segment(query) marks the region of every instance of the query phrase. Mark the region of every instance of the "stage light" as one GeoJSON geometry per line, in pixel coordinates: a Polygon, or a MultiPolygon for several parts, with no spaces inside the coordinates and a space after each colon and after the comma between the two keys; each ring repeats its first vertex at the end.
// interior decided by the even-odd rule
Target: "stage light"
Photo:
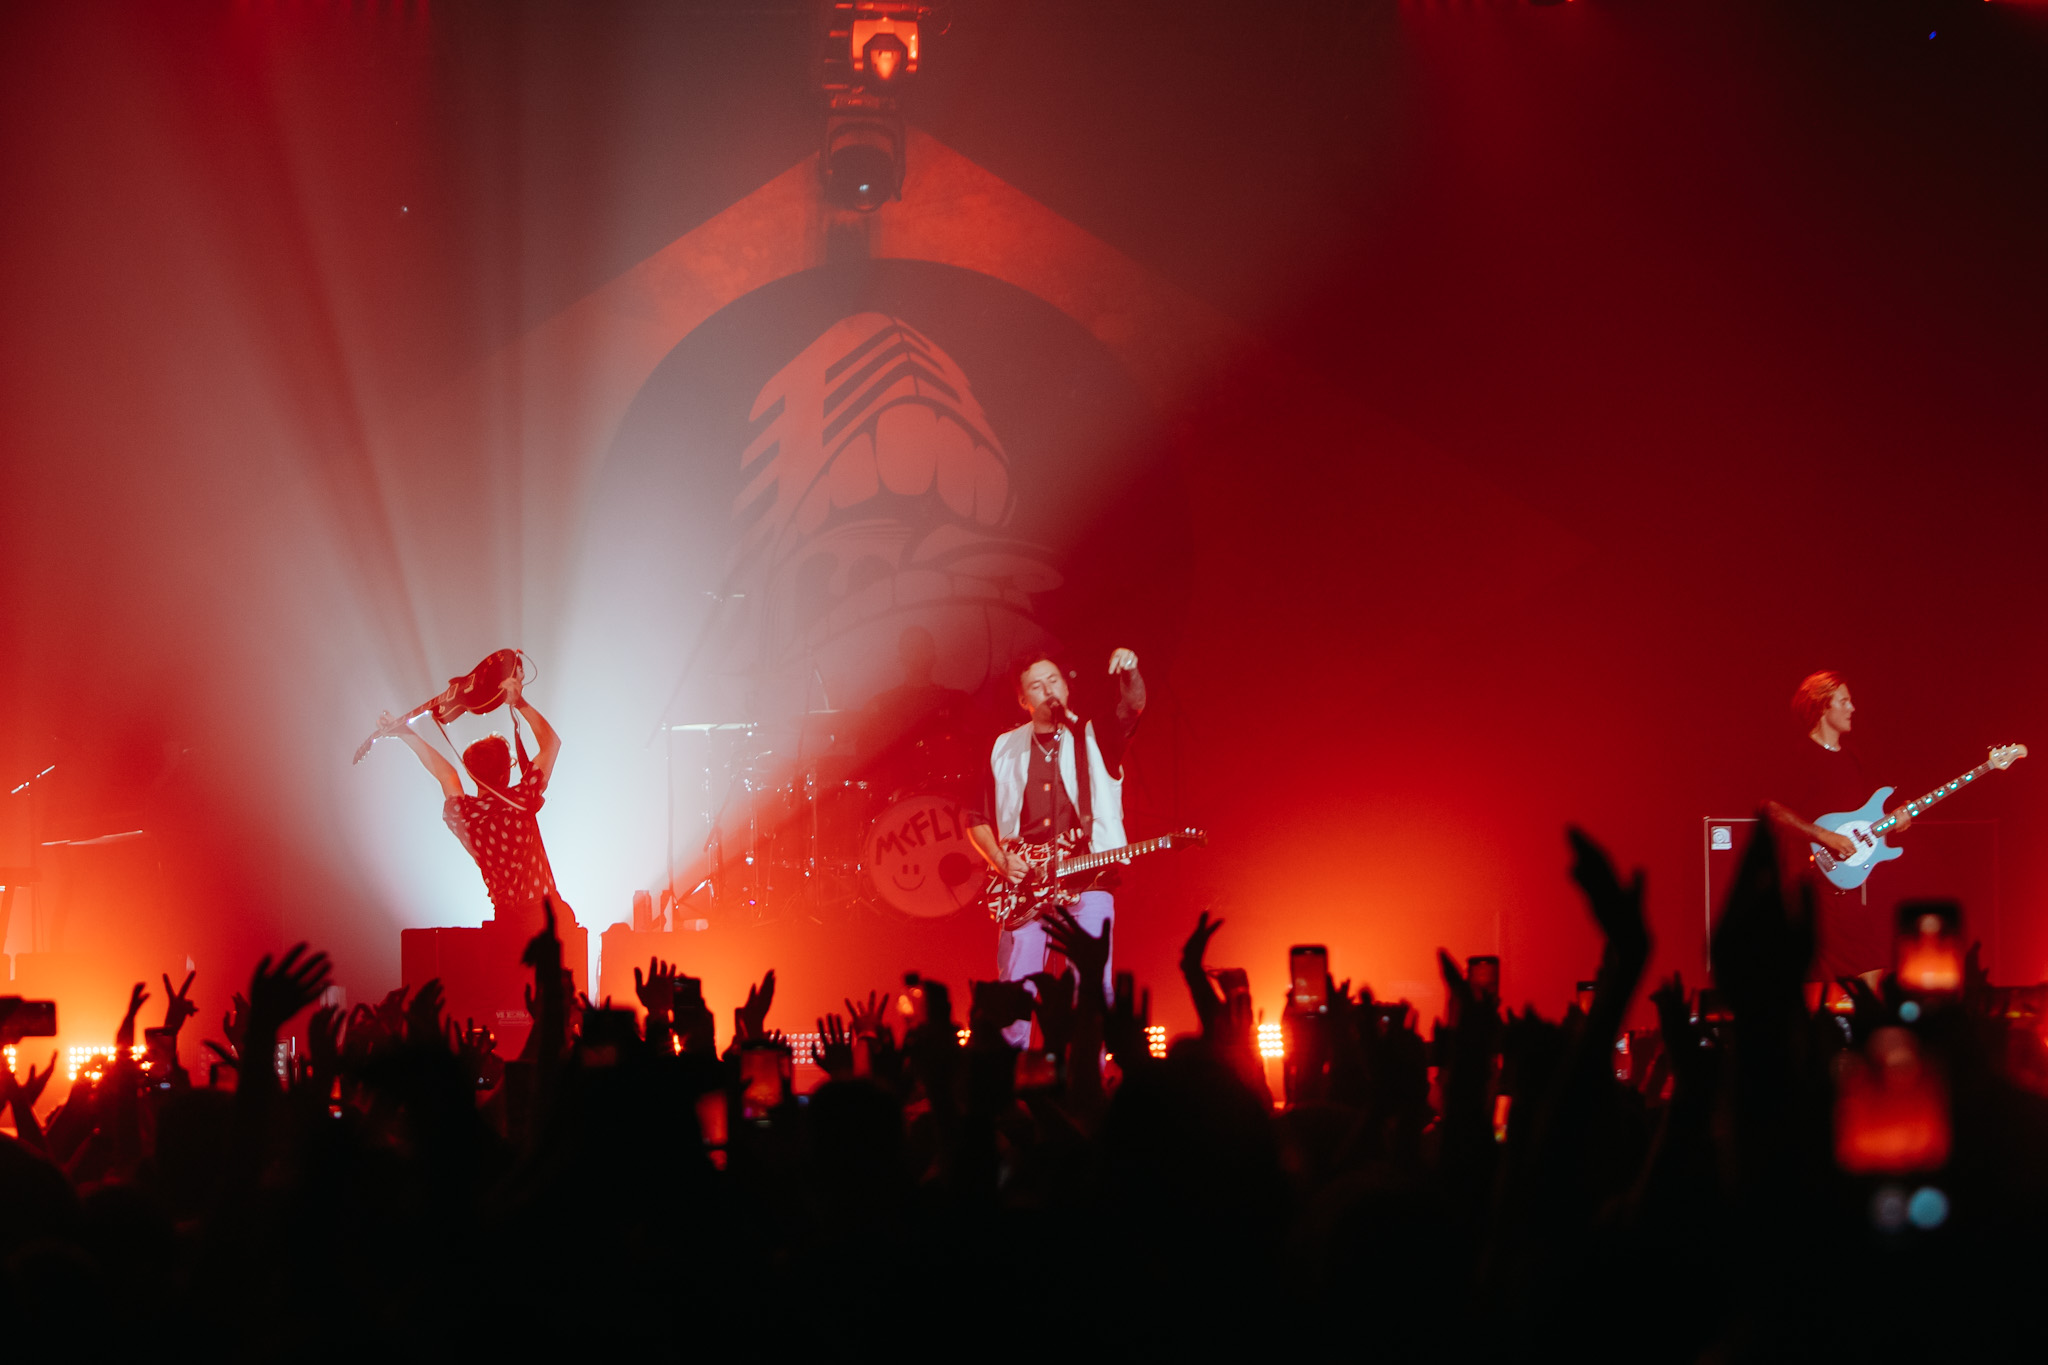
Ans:
{"type": "Polygon", "coordinates": [[[1151,1056],[1156,1059],[1164,1059],[1167,1055],[1167,1031],[1164,1025],[1149,1025],[1146,1030],[1148,1049],[1151,1056]]]}
{"type": "MultiPolygon", "coordinates": [[[[90,1080],[96,1082],[103,1076],[107,1067],[118,1053],[113,1045],[84,1046],[74,1045],[68,1049],[67,1081],[74,1082],[82,1072],[90,1080]]],[[[130,1047],[131,1058],[139,1063],[147,1052],[143,1045],[135,1044],[130,1047]]]]}
{"type": "Polygon", "coordinates": [[[918,26],[917,21],[886,18],[855,20],[850,29],[850,58],[854,72],[862,78],[861,85],[870,90],[892,88],[905,77],[916,73],[918,62],[918,26]]]}
{"type": "Polygon", "coordinates": [[[1266,1060],[1283,1059],[1286,1054],[1282,1026],[1280,1022],[1260,1022],[1257,1027],[1259,1056],[1266,1060]]]}
{"type": "Polygon", "coordinates": [[[889,34],[882,34],[870,40],[863,50],[862,60],[857,64],[865,70],[871,81],[886,85],[909,70],[907,53],[901,41],[889,34]]]}
{"type": "Polygon", "coordinates": [[[822,168],[826,198],[832,203],[864,213],[871,212],[889,200],[900,198],[903,174],[903,129],[899,119],[882,115],[835,116],[829,121],[822,168]]]}

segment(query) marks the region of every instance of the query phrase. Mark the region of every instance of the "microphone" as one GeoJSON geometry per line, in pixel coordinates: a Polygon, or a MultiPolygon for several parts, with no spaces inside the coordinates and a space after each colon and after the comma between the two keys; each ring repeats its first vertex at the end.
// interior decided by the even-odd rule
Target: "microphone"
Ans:
{"type": "Polygon", "coordinates": [[[1064,726],[1070,729],[1076,729],[1077,719],[1060,699],[1054,698],[1048,701],[1048,708],[1051,719],[1057,724],[1064,726]]]}

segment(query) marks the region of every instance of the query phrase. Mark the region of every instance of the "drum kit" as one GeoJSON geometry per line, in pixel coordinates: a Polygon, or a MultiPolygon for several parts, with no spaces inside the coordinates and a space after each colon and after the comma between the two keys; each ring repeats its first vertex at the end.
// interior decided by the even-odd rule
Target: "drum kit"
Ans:
{"type": "Polygon", "coordinates": [[[669,726],[671,867],[675,867],[676,805],[692,788],[701,798],[702,863],[707,873],[689,895],[707,896],[718,911],[762,922],[790,915],[877,914],[923,920],[951,916],[980,900],[987,868],[966,834],[967,814],[980,786],[967,761],[968,748],[943,725],[895,737],[886,747],[858,743],[859,714],[829,710],[809,712],[787,723],[703,722],[669,726]]]}

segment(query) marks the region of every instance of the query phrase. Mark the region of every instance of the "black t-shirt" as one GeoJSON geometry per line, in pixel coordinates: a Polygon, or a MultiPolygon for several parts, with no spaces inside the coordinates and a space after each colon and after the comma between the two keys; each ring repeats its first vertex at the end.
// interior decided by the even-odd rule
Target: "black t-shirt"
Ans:
{"type": "MultiPolygon", "coordinates": [[[[1820,881],[1816,906],[1818,912],[1816,955],[1809,967],[1809,979],[1828,981],[1886,966],[1891,954],[1891,919],[1887,898],[1855,892],[1841,893],[1820,881]]],[[[1804,735],[1786,758],[1774,797],[1807,822],[1817,822],[1822,816],[1860,809],[1879,785],[1861,753],[1847,742],[1832,752],[1804,735]]],[[[1788,834],[1782,846],[1786,869],[1804,871],[1809,853],[1806,840],[1788,834]]]]}
{"type": "Polygon", "coordinates": [[[1788,757],[1780,788],[1772,795],[1802,819],[1813,823],[1824,815],[1848,812],[1860,808],[1876,788],[1858,750],[1845,742],[1833,752],[1808,737],[1800,737],[1794,755],[1788,757]]]}

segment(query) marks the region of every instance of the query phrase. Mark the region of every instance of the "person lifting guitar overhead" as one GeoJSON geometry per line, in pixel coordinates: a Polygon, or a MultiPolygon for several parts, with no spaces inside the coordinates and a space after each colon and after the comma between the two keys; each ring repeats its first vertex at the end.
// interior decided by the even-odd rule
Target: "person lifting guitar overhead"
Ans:
{"type": "Polygon", "coordinates": [[[512,712],[513,743],[495,732],[466,746],[461,755],[462,766],[477,789],[471,795],[454,766],[401,719],[386,712],[380,717],[378,735],[402,738],[439,783],[444,794],[443,820],[481,872],[494,912],[493,922],[524,935],[538,932],[544,925],[543,901],[552,901],[559,929],[575,926],[575,918],[556,886],[537,820],[562,742],[543,715],[525,698],[516,651],[499,651],[468,678],[453,681],[442,703],[430,703],[416,712],[444,720],[464,711],[482,713],[502,702],[512,712]],[[529,758],[518,732],[517,717],[523,717],[533,731],[538,753],[529,758]],[[444,702],[466,683],[475,683],[458,704],[444,702]],[[517,746],[521,773],[517,782],[512,781],[513,745],[517,746]],[[503,656],[511,658],[509,668],[493,666],[503,656]]]}

